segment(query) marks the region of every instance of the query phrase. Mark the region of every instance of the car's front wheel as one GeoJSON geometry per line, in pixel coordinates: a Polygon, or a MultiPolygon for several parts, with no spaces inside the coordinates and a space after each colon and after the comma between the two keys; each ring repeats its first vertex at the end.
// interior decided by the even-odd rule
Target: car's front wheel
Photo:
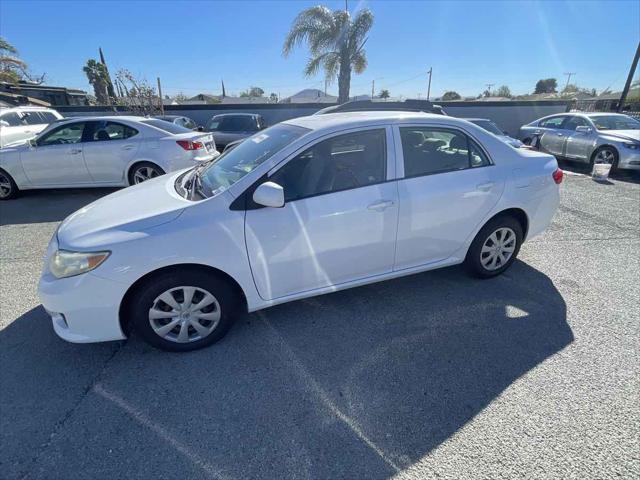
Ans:
{"type": "Polygon", "coordinates": [[[221,339],[229,330],[238,311],[238,297],[234,290],[228,283],[214,275],[202,271],[187,269],[181,272],[171,271],[152,277],[137,289],[131,301],[130,308],[131,319],[135,331],[149,344],[160,349],[172,351],[188,351],[206,347],[221,339]]]}
{"type": "Polygon", "coordinates": [[[595,151],[592,155],[590,163],[590,169],[592,173],[594,164],[599,163],[605,163],[611,165],[611,171],[616,171],[618,164],[618,152],[612,147],[606,146],[602,146],[595,151]]]}
{"type": "Polygon", "coordinates": [[[470,247],[465,260],[465,265],[472,274],[481,278],[489,278],[500,274],[510,267],[517,255],[522,242],[523,234],[521,223],[511,216],[505,215],[493,219],[486,224],[476,236],[470,247]]]}
{"type": "Polygon", "coordinates": [[[19,190],[12,177],[8,173],[1,169],[0,170],[0,200],[8,200],[13,198],[17,195],[19,190]]]}
{"type": "Polygon", "coordinates": [[[149,162],[142,162],[134,165],[131,169],[129,173],[129,184],[132,185],[138,184],[151,179],[166,174],[161,168],[154,164],[149,162]]]}

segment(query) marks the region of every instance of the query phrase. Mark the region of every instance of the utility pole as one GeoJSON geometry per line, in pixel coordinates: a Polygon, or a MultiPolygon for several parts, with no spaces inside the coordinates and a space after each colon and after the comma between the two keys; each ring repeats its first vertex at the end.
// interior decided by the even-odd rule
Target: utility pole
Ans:
{"type": "Polygon", "coordinates": [[[162,93],[161,86],[160,78],[158,77],[157,76],[158,95],[159,93],[160,105],[161,115],[164,115],[164,109],[162,93]]]}
{"type": "Polygon", "coordinates": [[[627,97],[633,77],[637,67],[640,56],[640,42],[639,42],[627,79],[621,96],[618,105],[617,111],[621,112],[627,97]]]}
{"type": "Polygon", "coordinates": [[[566,72],[563,74],[567,76],[567,80],[566,85],[564,90],[566,91],[570,83],[570,78],[576,74],[576,72],[566,72]]]}
{"type": "Polygon", "coordinates": [[[486,96],[491,96],[491,88],[496,84],[492,83],[488,83],[490,84],[485,84],[485,85],[487,88],[488,95],[486,96]]]}
{"type": "Polygon", "coordinates": [[[376,79],[372,80],[371,98],[372,102],[373,101],[375,89],[375,80],[376,79]]]}
{"type": "Polygon", "coordinates": [[[430,93],[432,74],[432,68],[431,66],[428,72],[429,76],[428,86],[427,99],[428,102],[430,99],[430,93]]]}

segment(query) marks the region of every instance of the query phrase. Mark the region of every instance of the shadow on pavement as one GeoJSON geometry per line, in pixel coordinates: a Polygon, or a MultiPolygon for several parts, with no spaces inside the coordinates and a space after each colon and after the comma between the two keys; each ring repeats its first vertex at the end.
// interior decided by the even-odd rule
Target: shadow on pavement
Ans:
{"type": "Polygon", "coordinates": [[[20,196],[12,200],[0,202],[0,225],[23,224],[61,221],[69,215],[79,209],[96,200],[117,190],[113,188],[95,188],[89,189],[32,190],[20,192],[20,196]]]}
{"type": "MultiPolygon", "coordinates": [[[[630,183],[640,184],[640,171],[618,170],[610,173],[609,177],[611,180],[630,183]]],[[[558,160],[558,164],[563,170],[567,170],[572,172],[579,173],[586,175],[591,175],[591,172],[588,166],[583,163],[564,160],[558,160]]],[[[609,182],[605,184],[613,185],[613,182],[609,182]]]]}
{"type": "Polygon", "coordinates": [[[2,451],[2,463],[12,475],[28,473],[30,478],[153,478],[388,478],[418,461],[475,417],[513,382],[571,343],[574,337],[566,321],[566,303],[548,277],[518,260],[506,276],[484,281],[467,278],[458,267],[426,273],[282,305],[242,317],[222,343],[191,354],[169,354],[149,348],[134,337],[113,356],[119,344],[95,345],[70,345],[56,339],[41,307],[28,312],[0,332],[2,359],[2,444],[12,446],[2,451]],[[58,433],[41,448],[40,443],[53,429],[58,433]]]}

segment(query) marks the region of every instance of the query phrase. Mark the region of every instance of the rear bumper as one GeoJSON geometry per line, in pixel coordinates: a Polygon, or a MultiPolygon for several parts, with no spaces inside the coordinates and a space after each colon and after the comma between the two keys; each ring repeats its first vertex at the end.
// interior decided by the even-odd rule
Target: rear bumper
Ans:
{"type": "Polygon", "coordinates": [[[119,316],[119,306],[126,290],[126,285],[104,279],[88,273],[68,278],[58,279],[46,272],[41,277],[38,288],[39,297],[44,307],[52,318],[53,327],[57,335],[67,341],[75,343],[85,343],[118,340],[126,338],[120,327],[119,316]]]}

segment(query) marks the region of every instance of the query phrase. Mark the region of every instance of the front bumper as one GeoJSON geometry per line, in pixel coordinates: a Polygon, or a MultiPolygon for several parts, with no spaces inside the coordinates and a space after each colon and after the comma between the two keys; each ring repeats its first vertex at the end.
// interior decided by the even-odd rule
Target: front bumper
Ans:
{"type": "Polygon", "coordinates": [[[53,327],[57,335],[67,341],[75,343],[85,343],[118,340],[126,338],[120,326],[119,317],[119,309],[121,301],[127,289],[126,285],[98,277],[90,272],[73,277],[58,279],[45,270],[39,282],[38,291],[40,299],[44,307],[52,318],[53,327]]]}
{"type": "Polygon", "coordinates": [[[619,154],[618,167],[619,169],[640,170],[640,151],[637,150],[633,150],[623,147],[619,149],[619,154]]]}

